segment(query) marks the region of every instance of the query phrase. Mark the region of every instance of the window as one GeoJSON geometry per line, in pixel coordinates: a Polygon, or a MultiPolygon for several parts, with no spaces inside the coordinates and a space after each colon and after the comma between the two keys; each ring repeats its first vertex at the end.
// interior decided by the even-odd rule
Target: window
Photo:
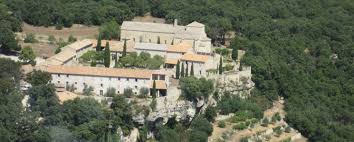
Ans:
{"type": "Polygon", "coordinates": [[[151,39],[149,39],[149,43],[151,43],[151,39]]]}
{"type": "MultiPolygon", "coordinates": [[[[74,83],[77,84],[77,82],[74,83]]],[[[84,82],[84,84],[85,84],[85,83],[84,82]]]]}
{"type": "Polygon", "coordinates": [[[138,92],[135,92],[135,96],[137,93],[138,92]]]}
{"type": "Polygon", "coordinates": [[[103,87],[103,84],[101,84],[101,87],[103,87]]]}
{"type": "Polygon", "coordinates": [[[134,43],[135,42],[135,38],[133,38],[134,43]]]}
{"type": "Polygon", "coordinates": [[[69,77],[69,74],[67,74],[66,77],[69,77]]]}
{"type": "Polygon", "coordinates": [[[69,84],[68,80],[66,83],[67,87],[69,84]]]}
{"type": "Polygon", "coordinates": [[[109,77],[110,82],[111,81],[111,77],[109,77]]]}
{"type": "Polygon", "coordinates": [[[60,81],[58,81],[58,84],[60,84],[60,81]]]}
{"type": "Polygon", "coordinates": [[[167,44],[167,40],[165,40],[165,44],[167,44]]]}
{"type": "Polygon", "coordinates": [[[60,77],[60,74],[58,74],[58,77],[60,77]]]}
{"type": "Polygon", "coordinates": [[[200,76],[202,74],[200,70],[200,76]]]}
{"type": "Polygon", "coordinates": [[[139,87],[135,86],[135,90],[136,89],[139,87]]]}
{"type": "Polygon", "coordinates": [[[120,77],[118,77],[117,80],[120,81],[120,77]]]}
{"type": "Polygon", "coordinates": [[[160,75],[160,80],[165,80],[165,75],[160,75]]]}
{"type": "Polygon", "coordinates": [[[86,84],[87,83],[83,83],[84,87],[86,84]]]}
{"type": "Polygon", "coordinates": [[[102,97],[103,93],[103,90],[100,90],[100,94],[102,97]]]}
{"type": "Polygon", "coordinates": [[[117,94],[120,94],[120,91],[117,91],[117,94]]]}
{"type": "Polygon", "coordinates": [[[135,81],[138,82],[138,79],[136,77],[135,81]]]}
{"type": "Polygon", "coordinates": [[[126,81],[129,81],[129,78],[127,78],[126,81]]]}

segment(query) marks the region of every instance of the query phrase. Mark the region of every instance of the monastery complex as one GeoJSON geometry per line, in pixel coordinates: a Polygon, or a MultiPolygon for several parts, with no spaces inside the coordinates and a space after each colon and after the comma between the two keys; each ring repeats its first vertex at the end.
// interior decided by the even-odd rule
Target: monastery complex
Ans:
{"type": "Polygon", "coordinates": [[[138,94],[140,89],[145,88],[150,91],[153,86],[153,82],[155,82],[158,96],[166,96],[168,93],[168,88],[170,84],[170,78],[175,78],[176,66],[177,62],[183,63],[185,67],[191,69],[193,65],[194,72],[194,76],[199,77],[208,77],[208,70],[216,70],[221,56],[212,52],[211,41],[207,36],[205,32],[205,26],[197,22],[193,22],[185,26],[181,26],[177,24],[177,20],[172,24],[150,23],[127,21],[123,22],[121,29],[121,41],[112,41],[102,40],[100,45],[104,48],[109,41],[111,56],[111,63],[110,68],[100,67],[90,67],[79,62],[79,58],[88,51],[95,50],[97,44],[97,40],[89,39],[82,40],[63,47],[61,52],[49,58],[44,62],[37,65],[38,69],[44,70],[52,74],[52,82],[59,88],[65,89],[65,87],[72,86],[76,88],[75,92],[80,92],[89,86],[93,87],[93,92],[97,95],[101,95],[105,94],[108,88],[114,88],[118,94],[122,94],[127,89],[131,89],[134,94],[138,94]],[[119,59],[122,55],[124,43],[126,46],[126,53],[136,52],[138,54],[145,52],[149,53],[151,56],[158,55],[164,58],[164,63],[159,70],[151,70],[136,68],[113,68],[115,58],[119,59]]]}

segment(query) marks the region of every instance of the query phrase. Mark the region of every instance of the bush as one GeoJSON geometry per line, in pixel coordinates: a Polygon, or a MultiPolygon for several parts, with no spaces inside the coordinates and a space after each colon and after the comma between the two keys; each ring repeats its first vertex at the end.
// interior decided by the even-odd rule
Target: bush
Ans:
{"type": "Polygon", "coordinates": [[[278,127],[273,128],[273,132],[275,132],[277,137],[279,137],[282,133],[281,126],[276,126],[278,127]]]}
{"type": "Polygon", "coordinates": [[[234,65],[228,64],[227,64],[223,67],[224,69],[222,70],[226,71],[230,71],[234,69],[234,65]]]}
{"type": "Polygon", "coordinates": [[[145,87],[141,88],[140,88],[138,97],[141,98],[147,98],[149,95],[149,89],[145,87]]]}
{"type": "Polygon", "coordinates": [[[35,35],[32,33],[28,33],[30,34],[26,34],[26,36],[24,40],[25,43],[34,43],[39,42],[35,39],[35,35]]]}
{"type": "Polygon", "coordinates": [[[132,89],[130,88],[126,88],[125,90],[124,88],[124,91],[123,95],[128,98],[132,98],[134,94],[132,89]]]}
{"type": "Polygon", "coordinates": [[[291,131],[291,127],[290,126],[286,126],[285,128],[285,132],[288,133],[292,132],[291,131]]]}
{"type": "Polygon", "coordinates": [[[114,88],[108,88],[105,94],[106,97],[114,97],[116,94],[116,89],[114,88]]]}
{"type": "Polygon", "coordinates": [[[71,43],[76,42],[77,41],[77,37],[76,39],[73,35],[70,35],[68,39],[68,42],[71,43]]]}
{"type": "Polygon", "coordinates": [[[218,123],[218,127],[223,128],[225,128],[226,124],[225,125],[225,121],[219,121],[218,123]]]}
{"type": "Polygon", "coordinates": [[[264,118],[262,121],[262,124],[260,124],[264,127],[267,127],[269,123],[269,119],[268,118],[264,118]]]}
{"type": "Polygon", "coordinates": [[[233,129],[239,130],[243,130],[247,128],[246,124],[244,123],[240,123],[235,125],[234,124],[233,129]]]}
{"type": "Polygon", "coordinates": [[[52,35],[51,34],[48,38],[49,44],[55,44],[56,40],[56,38],[52,35]]]}

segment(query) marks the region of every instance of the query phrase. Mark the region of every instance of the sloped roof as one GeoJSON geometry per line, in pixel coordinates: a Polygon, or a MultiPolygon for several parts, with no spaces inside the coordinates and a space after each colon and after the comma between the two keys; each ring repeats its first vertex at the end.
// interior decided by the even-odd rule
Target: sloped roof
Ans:
{"type": "Polygon", "coordinates": [[[181,60],[188,61],[198,62],[202,62],[204,63],[208,61],[209,57],[210,56],[204,55],[194,54],[188,53],[184,55],[183,55],[181,59],[181,60]]]}
{"type": "Polygon", "coordinates": [[[205,27],[205,25],[200,23],[196,21],[194,21],[186,26],[191,27],[205,27]]]}
{"type": "Polygon", "coordinates": [[[173,27],[175,26],[170,24],[156,23],[142,22],[128,21],[124,21],[121,27],[121,30],[129,30],[140,31],[151,32],[168,33],[174,33],[176,27],[173,27]]]}
{"type": "Polygon", "coordinates": [[[92,41],[88,39],[84,39],[84,40],[74,42],[74,43],[68,45],[67,47],[69,47],[76,50],[80,50],[81,49],[88,46],[92,46],[93,42],[92,41]]]}
{"type": "Polygon", "coordinates": [[[130,69],[126,69],[106,68],[94,67],[74,66],[70,67],[66,66],[48,66],[47,71],[47,72],[51,73],[66,74],[70,74],[88,76],[94,76],[113,77],[118,77],[137,78],[143,78],[150,79],[152,75],[153,71],[151,70],[130,69]]]}
{"type": "Polygon", "coordinates": [[[176,65],[178,63],[178,59],[166,59],[165,62],[165,64],[171,64],[176,65]]]}
{"type": "Polygon", "coordinates": [[[174,44],[176,45],[171,45],[167,50],[167,52],[171,52],[184,53],[188,52],[188,50],[189,50],[194,46],[186,42],[181,42],[183,43],[174,44]]]}
{"type": "MultiPolygon", "coordinates": [[[[165,81],[161,80],[155,80],[156,85],[156,89],[167,89],[167,86],[165,81]]],[[[155,81],[151,81],[151,88],[153,88],[153,82],[155,81]]]]}
{"type": "Polygon", "coordinates": [[[135,43],[134,49],[143,50],[149,50],[162,51],[166,51],[167,49],[167,45],[165,44],[147,43],[135,43]]]}

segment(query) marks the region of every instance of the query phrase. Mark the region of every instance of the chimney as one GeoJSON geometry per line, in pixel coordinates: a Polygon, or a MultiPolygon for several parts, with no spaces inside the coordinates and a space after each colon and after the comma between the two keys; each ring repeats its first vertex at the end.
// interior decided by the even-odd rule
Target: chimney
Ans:
{"type": "Polygon", "coordinates": [[[174,19],[174,26],[176,27],[178,24],[178,20],[176,19],[174,19]]]}

